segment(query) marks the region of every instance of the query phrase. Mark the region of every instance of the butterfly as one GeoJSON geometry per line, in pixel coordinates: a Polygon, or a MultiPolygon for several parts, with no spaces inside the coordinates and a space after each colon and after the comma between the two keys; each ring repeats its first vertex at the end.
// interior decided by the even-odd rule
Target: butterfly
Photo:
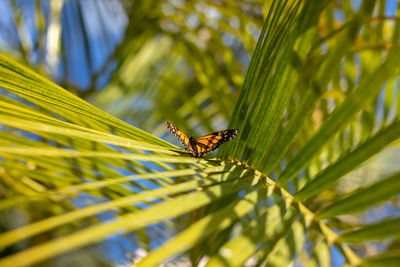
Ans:
{"type": "Polygon", "coordinates": [[[224,130],[212,133],[195,139],[196,138],[186,136],[185,134],[172,124],[168,122],[164,122],[169,131],[177,136],[177,137],[184,146],[185,148],[193,157],[198,158],[204,155],[217,149],[221,144],[234,138],[239,134],[239,130],[224,130]]]}

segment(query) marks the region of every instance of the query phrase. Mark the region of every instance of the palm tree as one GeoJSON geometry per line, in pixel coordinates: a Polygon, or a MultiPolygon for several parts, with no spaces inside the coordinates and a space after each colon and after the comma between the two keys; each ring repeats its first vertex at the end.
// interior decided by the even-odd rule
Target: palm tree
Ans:
{"type": "Polygon", "coordinates": [[[398,142],[400,135],[400,99],[398,79],[400,56],[398,11],[390,13],[393,3],[372,0],[335,2],[326,0],[269,1],[262,6],[257,2],[203,1],[173,2],[155,1],[65,1],[37,2],[34,11],[37,32],[29,43],[21,30],[29,24],[24,12],[28,8],[12,2],[18,47],[0,55],[0,87],[4,89],[0,97],[0,178],[1,266],[71,266],[129,265],[284,266],[299,264],[310,266],[396,266],[400,265],[398,202],[400,183],[398,142]],[[166,120],[171,121],[189,135],[197,136],[227,127],[240,130],[239,137],[221,146],[218,154],[204,158],[192,158],[180,148],[166,141],[177,142],[162,124],[166,120]],[[92,48],[103,36],[93,36],[93,27],[101,29],[106,37],[113,31],[112,22],[120,26],[115,38],[105,38],[103,48],[92,48]],[[97,62],[96,49],[104,49],[101,64],[97,62]],[[84,50],[76,49],[77,42],[83,44],[84,50]]]}

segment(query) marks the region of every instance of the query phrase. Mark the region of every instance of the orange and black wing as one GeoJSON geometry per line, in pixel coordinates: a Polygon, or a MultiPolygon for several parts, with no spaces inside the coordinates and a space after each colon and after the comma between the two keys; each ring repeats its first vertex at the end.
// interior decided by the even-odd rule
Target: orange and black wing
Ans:
{"type": "Polygon", "coordinates": [[[230,140],[234,138],[238,135],[239,131],[240,130],[223,130],[200,137],[194,140],[195,149],[198,155],[202,156],[207,153],[211,152],[217,149],[221,144],[230,140]]]}
{"type": "Polygon", "coordinates": [[[172,124],[168,122],[165,122],[165,124],[170,132],[174,134],[184,146],[186,150],[192,154],[193,156],[193,149],[191,145],[189,137],[185,135],[185,134],[172,124]]]}

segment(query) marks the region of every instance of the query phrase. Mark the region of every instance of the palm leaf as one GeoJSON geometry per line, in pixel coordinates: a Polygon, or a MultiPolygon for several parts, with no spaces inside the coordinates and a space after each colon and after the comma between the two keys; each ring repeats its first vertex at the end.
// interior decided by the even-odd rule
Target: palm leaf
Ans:
{"type": "MultiPolygon", "coordinates": [[[[106,242],[116,236],[146,250],[146,256],[128,263],[146,266],[189,259],[192,265],[200,264],[230,266],[256,265],[283,266],[299,263],[314,266],[329,266],[332,258],[340,254],[349,265],[399,264],[397,218],[367,217],[366,213],[385,205],[398,196],[398,170],[378,175],[368,185],[358,184],[345,194],[341,193],[342,184],[358,168],[367,168],[363,164],[394,148],[400,136],[399,101],[390,101],[396,94],[399,99],[397,77],[399,71],[400,49],[397,45],[400,29],[398,20],[390,30],[390,45],[376,51],[367,47],[385,40],[385,18],[371,25],[375,1],[365,0],[356,12],[345,3],[341,8],[347,16],[341,27],[333,27],[334,2],[330,1],[271,1],[257,43],[253,43],[247,31],[222,22],[219,26],[226,31],[245,40],[245,48],[254,49],[245,78],[233,65],[238,62],[204,14],[199,14],[199,24],[216,37],[214,45],[205,52],[191,39],[166,29],[157,37],[152,35],[158,27],[153,21],[147,31],[139,22],[157,16],[177,25],[183,25],[183,17],[171,15],[158,5],[134,4],[130,27],[137,26],[131,54],[124,41],[115,57],[122,57],[109,84],[101,91],[87,93],[96,104],[123,117],[127,116],[132,98],[138,100],[129,116],[159,135],[167,133],[160,120],[172,120],[187,133],[213,130],[218,121],[230,119],[230,128],[240,129],[240,137],[223,145],[217,158],[192,159],[182,150],[150,133],[133,126],[92,105],[7,56],[0,55],[0,86],[8,92],[0,96],[0,182],[1,190],[0,211],[3,231],[0,235],[1,266],[24,266],[49,262],[61,255],[106,242]],[[369,241],[392,242],[383,251],[374,255],[359,253],[368,251],[369,241]],[[24,212],[27,221],[17,226],[6,222],[17,212],[24,212]],[[229,66],[223,66],[209,51],[223,55],[229,66]],[[228,86],[240,88],[239,97],[228,86]],[[111,108],[118,102],[122,103],[119,111],[111,108]],[[359,222],[345,220],[341,215],[348,216],[359,222]],[[320,22],[325,28],[325,35],[320,32],[320,22]],[[176,112],[161,115],[173,107],[176,112]],[[159,112],[149,117],[151,109],[159,112]],[[171,80],[177,88],[171,91],[171,80]],[[138,103],[147,98],[148,104],[138,103]]],[[[241,9],[230,9],[210,2],[226,18],[236,17],[241,9]]],[[[176,7],[183,14],[190,14],[196,8],[189,3],[176,7]]],[[[251,19],[241,22],[241,28],[258,22],[251,19]]],[[[80,12],[80,23],[84,24],[82,8],[73,6],[80,12]]],[[[378,14],[384,14],[380,3],[378,14]]],[[[85,38],[87,49],[91,39],[85,38]]],[[[191,27],[182,26],[189,33],[191,27]]]]}

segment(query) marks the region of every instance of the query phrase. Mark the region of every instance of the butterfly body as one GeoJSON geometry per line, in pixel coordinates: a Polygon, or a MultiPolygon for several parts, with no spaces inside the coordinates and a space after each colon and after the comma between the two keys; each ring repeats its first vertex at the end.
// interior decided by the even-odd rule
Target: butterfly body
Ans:
{"type": "Polygon", "coordinates": [[[239,130],[225,130],[212,133],[198,138],[188,137],[181,131],[172,124],[168,122],[164,122],[171,133],[175,134],[184,146],[185,148],[193,157],[198,158],[204,155],[217,149],[221,144],[234,138],[239,134],[239,130]]]}

